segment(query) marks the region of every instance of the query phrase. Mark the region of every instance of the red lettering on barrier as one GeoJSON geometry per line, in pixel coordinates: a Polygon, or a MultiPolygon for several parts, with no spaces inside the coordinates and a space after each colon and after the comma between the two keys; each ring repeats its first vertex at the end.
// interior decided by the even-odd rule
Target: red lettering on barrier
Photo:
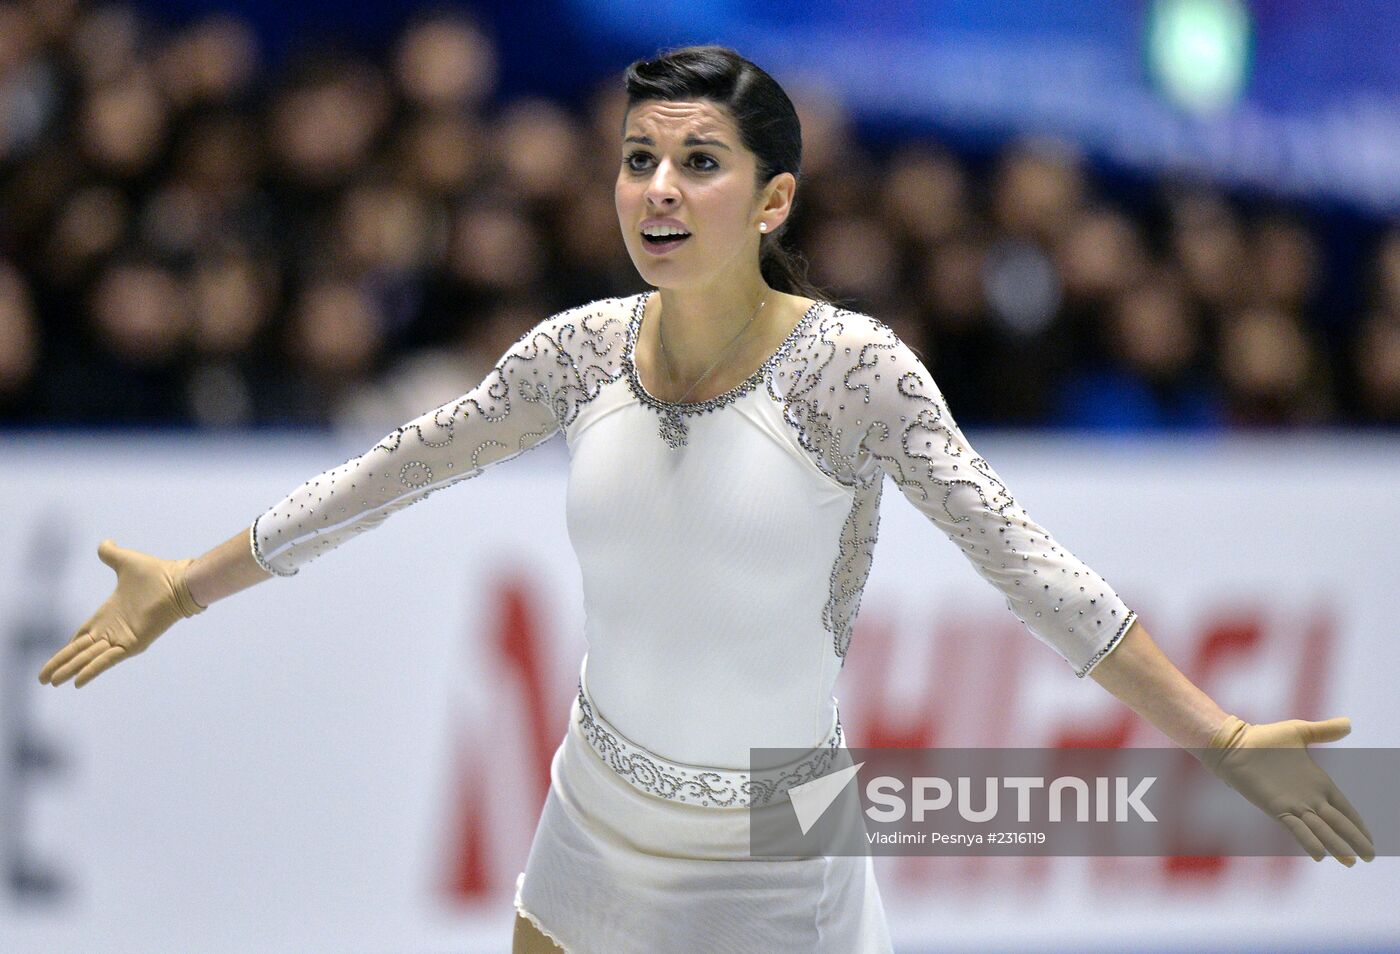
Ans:
{"type": "MultiPolygon", "coordinates": [[[[1231,658],[1255,654],[1263,641],[1263,626],[1258,614],[1252,612],[1240,621],[1224,621],[1208,625],[1197,644],[1197,649],[1185,671],[1195,684],[1214,697],[1211,687],[1217,677],[1231,658]]],[[[1222,704],[1228,705],[1228,700],[1222,700],[1222,704]]]]}
{"type": "MultiPolygon", "coordinates": [[[[489,590],[495,613],[489,631],[479,637],[469,623],[468,646],[478,646],[491,655],[483,670],[490,675],[504,672],[511,678],[495,678],[489,688],[490,698],[486,709],[501,726],[521,726],[528,745],[529,757],[520,775],[535,788],[535,798],[511,798],[508,811],[521,813],[519,830],[532,831],[549,790],[551,760],[562,730],[557,712],[549,712],[549,705],[558,695],[546,691],[541,645],[547,636],[535,613],[527,572],[504,576],[489,590]]],[[[486,799],[503,795],[504,787],[498,784],[483,790],[481,766],[487,763],[486,752],[476,751],[470,739],[481,738],[481,733],[468,733],[460,755],[464,764],[457,769],[450,834],[445,843],[450,844],[446,893],[453,902],[492,900],[502,888],[495,870],[487,864],[490,833],[486,799]]]]}
{"type": "Polygon", "coordinates": [[[525,727],[530,746],[531,776],[537,784],[538,805],[542,805],[549,787],[549,765],[559,740],[546,706],[552,695],[547,692],[541,669],[541,627],[531,612],[531,601],[527,593],[527,574],[506,578],[494,589],[499,603],[499,617],[493,642],[501,660],[516,678],[507,684],[519,690],[518,706],[525,716],[525,727]]]}
{"type": "Polygon", "coordinates": [[[480,753],[474,751],[468,740],[457,747],[459,765],[455,766],[453,776],[456,780],[454,811],[451,836],[445,843],[453,847],[449,854],[447,880],[443,890],[450,902],[478,902],[492,895],[496,888],[486,871],[484,835],[487,829],[479,775],[480,753]]]}
{"type": "Polygon", "coordinates": [[[942,615],[928,628],[931,648],[908,703],[894,699],[888,687],[910,668],[896,629],[887,619],[866,609],[851,645],[860,647],[851,654],[842,684],[854,687],[854,692],[841,706],[850,726],[846,743],[853,747],[892,748],[927,748],[952,745],[1023,746],[1035,741],[1016,737],[1015,704],[1020,695],[1026,649],[1024,640],[1009,631],[1002,621],[976,616],[956,618],[942,615]]]}
{"type": "Polygon", "coordinates": [[[942,720],[940,701],[937,697],[938,665],[933,663],[932,672],[926,672],[928,692],[916,692],[917,703],[912,706],[896,704],[890,697],[889,688],[899,664],[894,661],[895,628],[886,620],[873,613],[861,618],[869,621],[858,627],[858,634],[853,636],[852,647],[859,645],[859,662],[848,683],[854,683],[858,696],[850,707],[857,715],[852,721],[854,734],[846,743],[853,747],[892,748],[931,747],[938,734],[938,725],[942,720]]]}
{"type": "Polygon", "coordinates": [[[1314,720],[1327,718],[1334,714],[1321,711],[1321,704],[1331,672],[1335,642],[1335,613],[1322,608],[1314,610],[1303,630],[1300,651],[1295,655],[1298,660],[1291,709],[1297,715],[1292,717],[1314,720]]]}

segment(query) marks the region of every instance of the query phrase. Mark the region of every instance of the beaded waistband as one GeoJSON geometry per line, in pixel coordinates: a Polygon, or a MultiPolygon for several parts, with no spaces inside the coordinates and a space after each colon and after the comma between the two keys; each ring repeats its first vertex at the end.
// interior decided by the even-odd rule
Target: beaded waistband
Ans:
{"type": "Polygon", "coordinates": [[[635,788],[652,796],[700,806],[726,808],[757,807],[781,800],[789,789],[825,774],[841,746],[843,734],[838,711],[834,715],[832,727],[825,741],[791,763],[760,771],[757,779],[743,771],[683,764],[670,761],[627,739],[603,718],[592,703],[581,672],[574,717],[584,737],[606,765],[635,788]]]}

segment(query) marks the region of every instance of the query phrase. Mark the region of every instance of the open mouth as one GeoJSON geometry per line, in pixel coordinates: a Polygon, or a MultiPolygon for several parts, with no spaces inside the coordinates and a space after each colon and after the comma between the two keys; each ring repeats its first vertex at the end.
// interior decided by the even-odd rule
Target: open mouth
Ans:
{"type": "Polygon", "coordinates": [[[644,232],[642,236],[644,244],[648,249],[659,252],[666,251],[677,247],[690,237],[690,234],[678,235],[669,235],[656,237],[648,236],[644,232]]]}

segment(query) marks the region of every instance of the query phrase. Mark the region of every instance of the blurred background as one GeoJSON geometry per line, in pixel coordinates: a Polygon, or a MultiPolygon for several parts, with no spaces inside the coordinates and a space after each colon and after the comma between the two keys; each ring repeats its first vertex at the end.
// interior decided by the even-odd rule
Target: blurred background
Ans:
{"type": "Polygon", "coordinates": [[[394,424],[460,393],[541,316],[590,299],[642,291],[620,237],[610,194],[619,158],[623,66],[666,45],[724,36],[786,84],[804,121],[804,176],[788,240],[812,262],[811,276],[843,304],[880,316],[920,349],[955,411],[967,425],[1123,430],[1395,427],[1400,421],[1400,68],[1384,4],[1178,2],[852,5],[531,2],[454,5],[3,0],[0,22],[0,422],[11,428],[149,425],[210,429],[394,424]]]}
{"type": "MultiPolygon", "coordinates": [[[[1373,713],[1358,744],[1394,745],[1396,704],[1384,674],[1399,663],[1386,596],[1400,580],[1384,526],[1400,526],[1400,6],[1371,0],[920,0],[902,3],[515,0],[471,3],[0,0],[0,472],[5,624],[10,634],[4,842],[10,892],[0,909],[0,949],[57,950],[506,950],[510,893],[542,798],[580,654],[576,573],[558,509],[565,456],[556,446],[390,522],[376,546],[336,555],[278,595],[234,601],[218,625],[222,652],[246,653],[201,691],[168,687],[206,666],[208,647],[177,650],[71,697],[37,699],[35,672],[111,583],[89,551],[104,537],[172,555],[201,553],[303,480],[479,382],[510,343],[551,313],[644,288],[621,241],[611,192],[619,161],[624,67],[632,60],[687,43],[722,42],[783,83],[804,122],[804,163],[788,239],[811,263],[811,276],[836,302],[877,316],[919,350],[965,431],[1038,518],[1114,583],[1173,657],[1219,674],[1220,658],[1237,658],[1239,712],[1255,699],[1257,720],[1373,713]],[[327,699],[299,698],[321,660],[334,612],[346,617],[335,638],[382,654],[368,620],[436,649],[432,659],[403,659],[399,683],[349,662],[328,682],[362,679],[351,719],[431,723],[444,741],[400,767],[400,778],[458,779],[422,797],[401,870],[349,856],[280,857],[284,908],[258,935],[211,911],[209,868],[165,856],[139,866],[169,900],[168,919],[119,916],[119,895],[35,866],[33,838],[71,862],[81,853],[39,793],[67,763],[66,796],[75,811],[115,784],[138,806],[197,724],[210,747],[185,750],[186,784],[169,802],[206,807],[249,775],[270,778],[314,771],[304,751],[371,744],[323,712],[327,699]],[[528,799],[461,783],[483,754],[462,741],[493,691],[508,691],[533,742],[528,799]],[[375,871],[393,872],[399,942],[365,932],[375,871]],[[88,720],[142,713],[126,740],[143,758],[104,756],[88,720]],[[425,716],[413,675],[429,664],[438,682],[425,716]],[[531,541],[517,515],[552,497],[531,541]],[[402,581],[381,590],[372,607],[354,578],[402,581]],[[472,540],[425,543],[437,520],[472,540]],[[409,608],[383,594],[434,590],[409,608]],[[312,909],[330,883],[359,884],[312,909]],[[295,624],[321,634],[288,647],[295,624]]],[[[888,875],[899,950],[1400,950],[1389,857],[1363,870],[1169,868],[1156,881],[1089,869],[1052,883],[1031,872],[888,875]],[[981,944],[958,918],[1032,918],[981,944]],[[1116,915],[1099,900],[1102,883],[1139,885],[1116,915]],[[1287,898],[1295,920],[1257,933],[1287,898]],[[949,908],[945,887],[981,885],[949,908]]],[[[954,555],[941,565],[958,583],[931,598],[927,552],[948,550],[889,496],[844,699],[885,683],[858,644],[958,645],[933,619],[1005,630],[1006,612],[954,555]]],[[[1062,744],[1121,717],[1055,667],[1033,670],[1081,730],[971,737],[879,734],[855,701],[852,744],[1062,744]]],[[[225,833],[250,893],[263,852],[312,818],[244,790],[238,824],[207,814],[144,834],[225,833]]],[[[337,792],[388,784],[372,763],[328,758],[319,770],[363,771],[337,792]]],[[[127,878],[132,850],[107,831],[111,884],[127,878]]],[[[382,791],[361,806],[370,831],[385,827],[382,791]]],[[[1102,737],[1124,745],[1142,725],[1132,717],[1102,737]]]]}

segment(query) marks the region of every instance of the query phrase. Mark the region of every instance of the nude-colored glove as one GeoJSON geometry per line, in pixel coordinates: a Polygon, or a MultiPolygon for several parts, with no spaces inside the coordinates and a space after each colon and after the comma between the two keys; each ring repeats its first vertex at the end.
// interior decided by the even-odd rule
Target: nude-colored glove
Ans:
{"type": "Polygon", "coordinates": [[[1360,816],[1331,779],[1312,759],[1306,749],[1307,744],[1340,740],[1351,731],[1350,719],[1342,716],[1315,723],[1297,719],[1254,726],[1230,714],[1215,733],[1202,756],[1203,764],[1229,785],[1282,824],[1317,862],[1330,853],[1350,868],[1358,855],[1369,863],[1374,857],[1373,839],[1360,816]]]}
{"type": "Polygon", "coordinates": [[[170,561],[118,546],[110,538],[99,545],[98,557],[117,572],[116,590],[77,631],[69,643],[50,658],[39,674],[39,681],[57,686],[76,673],[75,687],[81,687],[118,662],[143,651],[160,635],[181,618],[188,618],[205,610],[190,595],[185,576],[192,559],[170,561]]]}

